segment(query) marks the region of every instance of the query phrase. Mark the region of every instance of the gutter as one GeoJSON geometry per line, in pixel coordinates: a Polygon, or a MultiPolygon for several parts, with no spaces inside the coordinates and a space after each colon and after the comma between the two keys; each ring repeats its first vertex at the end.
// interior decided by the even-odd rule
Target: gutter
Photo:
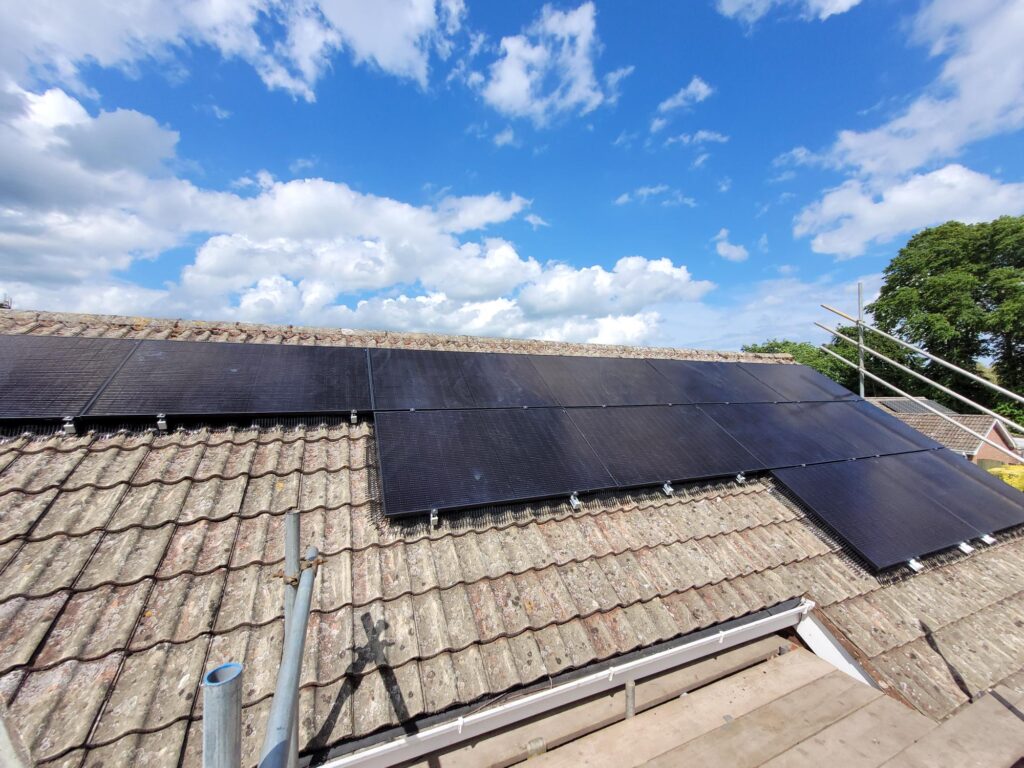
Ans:
{"type": "Polygon", "coordinates": [[[554,678],[553,683],[538,691],[484,710],[463,707],[459,716],[450,715],[433,718],[438,724],[421,727],[412,732],[400,727],[350,746],[353,751],[321,763],[329,768],[384,768],[414,760],[426,754],[439,751],[604,692],[675,668],[798,625],[816,605],[807,599],[795,599],[745,617],[687,635],[676,641],[646,649],[601,665],[597,672],[592,666],[578,672],[554,678]]]}

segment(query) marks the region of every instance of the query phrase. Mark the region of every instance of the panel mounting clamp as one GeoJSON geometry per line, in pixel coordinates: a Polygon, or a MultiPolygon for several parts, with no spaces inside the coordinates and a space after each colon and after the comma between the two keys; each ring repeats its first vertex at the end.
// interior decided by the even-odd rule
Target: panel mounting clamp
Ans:
{"type": "Polygon", "coordinates": [[[77,430],[72,417],[67,416],[63,418],[63,431],[65,435],[72,436],[77,435],[77,430]]]}
{"type": "Polygon", "coordinates": [[[358,424],[358,417],[357,410],[353,409],[350,414],[350,424],[354,425],[358,424]]]}
{"type": "Polygon", "coordinates": [[[158,413],[156,417],[156,425],[158,430],[163,432],[168,430],[167,424],[166,417],[164,413],[158,413]]]}
{"type": "Polygon", "coordinates": [[[989,534],[985,534],[980,537],[980,541],[987,545],[993,545],[997,542],[996,538],[989,534]]]}
{"type": "Polygon", "coordinates": [[[674,494],[674,490],[670,482],[665,482],[661,489],[664,494],[668,497],[672,497],[674,494]]]}
{"type": "Polygon", "coordinates": [[[915,558],[911,558],[906,564],[916,573],[920,572],[924,570],[924,566],[920,561],[915,558]]]}
{"type": "Polygon", "coordinates": [[[569,502],[573,510],[577,510],[582,507],[582,503],[578,497],[577,492],[573,492],[569,498],[569,502]]]}
{"type": "Polygon", "coordinates": [[[429,516],[430,528],[437,528],[439,525],[439,516],[438,509],[435,508],[430,510],[429,516]]]}
{"type": "Polygon", "coordinates": [[[744,474],[745,473],[741,472],[736,475],[735,480],[737,483],[742,484],[746,483],[747,479],[744,474]]]}
{"type": "Polygon", "coordinates": [[[975,551],[975,548],[965,541],[966,542],[962,542],[958,545],[958,549],[965,554],[969,554],[975,551]]]}

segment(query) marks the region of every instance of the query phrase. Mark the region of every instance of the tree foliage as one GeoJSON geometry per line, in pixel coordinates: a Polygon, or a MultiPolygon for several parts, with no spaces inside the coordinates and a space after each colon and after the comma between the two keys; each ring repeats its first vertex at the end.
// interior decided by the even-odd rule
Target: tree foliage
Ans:
{"type": "MultiPolygon", "coordinates": [[[[976,368],[980,358],[992,356],[995,373],[1004,387],[1024,392],[1024,217],[1003,217],[992,222],[970,225],[952,222],[924,230],[913,237],[885,269],[885,280],[878,299],[868,307],[878,326],[970,371],[976,368]]],[[[928,376],[986,405],[997,401],[988,389],[932,362],[924,367],[928,376]]]]}

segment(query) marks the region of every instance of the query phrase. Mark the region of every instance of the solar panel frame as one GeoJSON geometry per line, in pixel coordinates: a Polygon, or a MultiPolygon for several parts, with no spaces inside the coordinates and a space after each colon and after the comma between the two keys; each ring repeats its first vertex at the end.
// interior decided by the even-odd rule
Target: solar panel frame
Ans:
{"type": "Polygon", "coordinates": [[[570,417],[587,439],[619,487],[625,488],[726,476],[763,469],[763,464],[742,447],[716,423],[694,405],[674,405],[670,406],[627,406],[611,408],[577,408],[569,411],[570,417]]]}
{"type": "Polygon", "coordinates": [[[12,421],[60,419],[79,416],[136,347],[138,340],[22,335],[0,335],[0,420],[12,421]]]}
{"type": "Polygon", "coordinates": [[[382,503],[386,516],[421,514],[434,509],[453,510],[485,505],[516,503],[615,487],[615,482],[563,408],[531,409],[430,410],[377,412],[374,416],[382,503]]]}
{"type": "Polygon", "coordinates": [[[876,569],[885,570],[917,558],[949,549],[986,533],[955,514],[922,491],[918,464],[935,460],[937,450],[773,470],[773,475],[822,522],[876,569]]]}
{"type": "Polygon", "coordinates": [[[796,364],[770,363],[739,363],[738,365],[757,379],[780,394],[778,400],[787,402],[820,401],[859,399],[857,395],[822,374],[807,366],[796,364]]]}
{"type": "Polygon", "coordinates": [[[698,406],[742,446],[769,468],[800,465],[938,448],[939,444],[880,411],[864,401],[833,401],[763,404],[706,404],[698,406]]]}
{"type": "Polygon", "coordinates": [[[710,361],[693,361],[658,359],[651,359],[649,364],[670,383],[674,392],[672,403],[720,403],[775,402],[781,399],[779,393],[752,375],[737,363],[710,361]]]}
{"type": "Polygon", "coordinates": [[[144,340],[84,414],[93,417],[142,417],[162,413],[168,416],[212,416],[347,413],[353,410],[365,412],[371,409],[365,349],[352,347],[304,346],[218,342],[189,342],[162,340],[144,340]]]}
{"type": "Polygon", "coordinates": [[[671,404],[678,390],[654,368],[647,359],[580,356],[559,356],[531,355],[531,360],[559,405],[567,407],[671,404]]]}

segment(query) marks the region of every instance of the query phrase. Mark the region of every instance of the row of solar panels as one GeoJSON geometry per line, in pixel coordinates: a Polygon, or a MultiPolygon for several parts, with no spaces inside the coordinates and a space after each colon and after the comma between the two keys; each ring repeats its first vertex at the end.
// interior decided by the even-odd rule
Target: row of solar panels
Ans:
{"type": "Polygon", "coordinates": [[[574,492],[621,489],[769,471],[867,561],[880,569],[1024,523],[1024,496],[824,377],[804,366],[318,347],[104,339],[0,336],[0,421],[77,417],[91,418],[239,416],[373,412],[384,512],[392,516],[567,496],[574,492]]]}
{"type": "Polygon", "coordinates": [[[857,553],[876,568],[883,569],[1024,523],[1024,495],[865,401],[821,403],[688,405],[608,408],[402,412],[378,413],[375,418],[383,503],[389,516],[516,502],[604,490],[617,490],[769,471],[857,553]]]}
{"type": "Polygon", "coordinates": [[[853,397],[849,392],[812,370],[801,366],[553,356],[249,344],[21,336],[0,336],[0,418],[120,417],[165,415],[337,413],[418,409],[586,406],[724,402],[826,401],[853,397]]]}

